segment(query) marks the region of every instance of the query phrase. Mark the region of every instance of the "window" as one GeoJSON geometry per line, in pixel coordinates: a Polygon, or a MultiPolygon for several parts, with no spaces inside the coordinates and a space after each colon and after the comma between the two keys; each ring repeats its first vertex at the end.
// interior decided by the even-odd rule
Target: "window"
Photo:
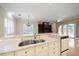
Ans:
{"type": "Polygon", "coordinates": [[[68,35],[67,32],[67,24],[63,25],[63,27],[62,32],[63,30],[63,35],[68,35]]]}
{"type": "Polygon", "coordinates": [[[60,36],[61,35],[68,35],[70,37],[74,37],[75,32],[73,31],[75,30],[74,26],[75,28],[74,24],[63,24],[65,25],[60,25],[59,28],[58,32],[60,36]]]}
{"type": "Polygon", "coordinates": [[[10,36],[14,34],[14,21],[6,18],[4,21],[4,33],[5,37],[10,36]]]}
{"type": "Polygon", "coordinates": [[[74,26],[75,28],[74,24],[68,24],[68,33],[69,37],[74,37],[75,31],[74,33],[75,29],[74,26]]]}
{"type": "Polygon", "coordinates": [[[27,35],[33,35],[33,25],[28,26],[25,24],[23,24],[23,35],[29,36],[27,35]]]}

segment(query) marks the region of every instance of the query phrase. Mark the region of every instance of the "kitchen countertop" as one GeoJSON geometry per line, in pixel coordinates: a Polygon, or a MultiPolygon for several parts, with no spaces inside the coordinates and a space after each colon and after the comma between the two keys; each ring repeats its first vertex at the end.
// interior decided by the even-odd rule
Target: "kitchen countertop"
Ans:
{"type": "MultiPolygon", "coordinates": [[[[45,42],[34,44],[20,47],[17,45],[21,42],[22,42],[21,38],[12,38],[0,40],[0,54],[9,52],[16,51],[21,49],[33,47],[39,45],[43,44],[47,44],[49,42],[53,41],[60,40],[60,37],[56,34],[49,34],[49,36],[48,34],[49,38],[45,39],[44,38],[45,42]]],[[[47,36],[46,35],[46,37],[47,37],[47,36]]],[[[36,40],[36,39],[35,38],[35,40],[36,40]]]]}
{"type": "Polygon", "coordinates": [[[45,44],[47,42],[41,43],[29,45],[20,47],[19,48],[18,44],[10,44],[9,46],[9,42],[7,46],[5,45],[1,46],[0,49],[0,54],[9,52],[16,51],[21,49],[33,47],[41,44],[45,44]]]}
{"type": "Polygon", "coordinates": [[[56,41],[58,39],[54,40],[48,39],[50,40],[45,40],[45,42],[34,44],[25,46],[19,47],[18,44],[22,41],[18,39],[12,39],[10,40],[11,39],[7,40],[0,41],[0,54],[9,52],[16,51],[21,49],[33,47],[39,45],[43,44],[47,44],[47,43],[52,41],[56,41]]]}

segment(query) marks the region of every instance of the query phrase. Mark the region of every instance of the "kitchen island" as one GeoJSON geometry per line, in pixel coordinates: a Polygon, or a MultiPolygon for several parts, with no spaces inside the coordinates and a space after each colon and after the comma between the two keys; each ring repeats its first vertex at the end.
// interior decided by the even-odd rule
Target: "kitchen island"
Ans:
{"type": "MultiPolygon", "coordinates": [[[[61,46],[61,37],[59,35],[50,33],[48,34],[37,34],[35,38],[35,39],[32,40],[38,40],[42,39],[46,41],[44,42],[35,44],[23,46],[21,47],[17,45],[21,42],[22,42],[22,40],[24,41],[32,39],[33,38],[27,39],[27,37],[24,37],[25,40],[21,39],[22,38],[15,38],[14,40],[14,38],[11,40],[5,40],[0,42],[0,55],[3,56],[58,56],[62,55],[61,52],[62,47],[61,46]]],[[[68,39],[70,38],[65,38],[68,39]]]]}

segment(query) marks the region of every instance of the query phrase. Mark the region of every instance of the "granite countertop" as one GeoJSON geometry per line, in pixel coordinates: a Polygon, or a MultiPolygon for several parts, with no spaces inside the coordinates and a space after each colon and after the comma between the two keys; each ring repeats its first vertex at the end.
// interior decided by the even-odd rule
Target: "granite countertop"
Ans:
{"type": "MultiPolygon", "coordinates": [[[[17,50],[24,49],[24,48],[34,47],[34,46],[41,45],[41,44],[47,44],[48,42],[55,41],[61,38],[57,34],[52,34],[50,33],[48,34],[49,37],[47,38],[47,36],[45,36],[45,39],[44,40],[46,41],[41,43],[33,44],[32,45],[22,46],[22,47],[17,46],[19,45],[20,42],[22,42],[21,38],[20,37],[17,37],[17,38],[15,37],[15,38],[8,38],[6,39],[4,38],[4,39],[0,39],[0,54],[2,54],[2,53],[12,52],[12,51],[17,51],[17,50]]],[[[41,35],[41,34],[40,34],[41,35]]],[[[47,34],[46,35],[47,35],[47,34]]]]}
{"type": "Polygon", "coordinates": [[[0,42],[0,54],[10,52],[15,51],[26,48],[32,47],[43,44],[48,44],[46,43],[53,41],[57,41],[55,40],[50,40],[52,39],[46,40],[45,41],[45,42],[34,44],[25,46],[19,47],[18,44],[22,41],[19,39],[13,39],[9,40],[11,39],[7,40],[8,39],[1,41],[0,42]]]}

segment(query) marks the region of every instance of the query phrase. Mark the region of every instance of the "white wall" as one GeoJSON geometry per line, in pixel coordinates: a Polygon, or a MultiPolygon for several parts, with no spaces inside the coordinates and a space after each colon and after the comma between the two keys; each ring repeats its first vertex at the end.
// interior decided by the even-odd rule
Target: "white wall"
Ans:
{"type": "MultiPolygon", "coordinates": [[[[10,17],[8,14],[9,12],[0,6],[0,37],[3,37],[4,36],[4,21],[6,17],[6,18],[11,20],[14,19],[15,27],[16,28],[16,20],[13,17],[10,17]]],[[[15,29],[15,32],[16,32],[16,29],[15,29]]],[[[16,34],[16,33],[15,33],[16,34]]]]}
{"type": "Polygon", "coordinates": [[[4,35],[3,34],[4,29],[3,28],[4,24],[3,23],[6,16],[6,12],[0,5],[0,37],[4,35]]]}

